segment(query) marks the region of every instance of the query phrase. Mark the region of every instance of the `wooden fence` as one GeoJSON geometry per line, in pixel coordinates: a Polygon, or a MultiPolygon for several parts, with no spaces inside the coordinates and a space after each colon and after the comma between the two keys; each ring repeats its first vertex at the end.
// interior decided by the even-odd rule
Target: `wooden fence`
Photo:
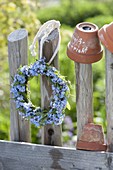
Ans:
{"type": "MultiPolygon", "coordinates": [[[[10,131],[10,137],[11,141],[0,141],[0,170],[51,170],[55,169],[60,170],[113,170],[113,113],[113,55],[107,50],[105,50],[106,62],[106,101],[107,123],[107,138],[108,150],[111,152],[100,152],[76,150],[76,148],[66,148],[62,147],[62,133],[61,126],[48,125],[43,128],[42,139],[42,145],[32,144],[30,142],[31,138],[30,131],[30,123],[20,118],[16,110],[14,101],[11,98],[10,103],[10,115],[11,113],[10,120],[11,124],[10,131]]],[[[75,63],[76,79],[76,93],[77,115],[77,138],[79,138],[81,134],[82,130],[84,126],[87,122],[93,122],[93,111],[92,96],[93,92],[92,87],[92,65],[75,63]]],[[[27,39],[28,35],[27,31],[25,29],[21,29],[15,31],[8,36],[8,53],[10,73],[10,83],[12,83],[11,77],[15,75],[17,69],[20,65],[24,65],[28,63],[27,59],[28,55],[27,53],[28,49],[28,43],[27,39]]],[[[45,43],[43,47],[43,53],[49,62],[49,60],[57,44],[58,40],[58,33],[55,29],[48,38],[48,42],[45,43]]],[[[44,108],[48,107],[49,101],[50,96],[51,98],[51,87],[45,76],[41,76],[41,106],[44,108]]],[[[52,64],[58,69],[58,57],[57,55],[52,64]]],[[[40,38],[39,41],[40,44],[40,38]]]]}

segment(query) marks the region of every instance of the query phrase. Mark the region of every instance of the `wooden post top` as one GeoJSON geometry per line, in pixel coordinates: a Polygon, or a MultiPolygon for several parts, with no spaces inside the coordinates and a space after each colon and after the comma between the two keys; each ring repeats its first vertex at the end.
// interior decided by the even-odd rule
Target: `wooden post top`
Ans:
{"type": "Polygon", "coordinates": [[[13,31],[15,32],[10,33],[8,37],[8,41],[13,42],[20,40],[26,37],[27,35],[28,37],[28,31],[24,29],[19,29],[17,30],[13,31]]]}

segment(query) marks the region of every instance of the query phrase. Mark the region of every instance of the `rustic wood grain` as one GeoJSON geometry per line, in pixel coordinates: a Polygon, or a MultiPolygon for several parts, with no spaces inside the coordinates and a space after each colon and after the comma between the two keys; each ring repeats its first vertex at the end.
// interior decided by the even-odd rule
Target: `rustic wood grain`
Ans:
{"type": "MultiPolygon", "coordinates": [[[[60,125],[56,126],[57,125],[46,125],[46,126],[42,128],[42,143],[48,145],[55,145],[60,146],[62,145],[62,141],[61,136],[62,130],[60,125]]],[[[57,29],[56,29],[49,35],[48,40],[48,41],[44,43],[43,50],[43,57],[47,58],[46,59],[46,63],[47,62],[51,59],[53,52],[54,52],[58,42],[58,35],[59,37],[57,29]]],[[[41,79],[41,107],[46,109],[49,106],[52,93],[51,85],[49,81],[47,80],[46,76],[42,76],[41,79]]],[[[56,67],[58,70],[58,53],[57,55],[53,61],[51,65],[56,67]]],[[[40,44],[40,40],[39,38],[39,42],[40,44]]]]}
{"type": "MultiPolygon", "coordinates": [[[[17,70],[18,69],[20,65],[25,65],[29,62],[26,61],[28,60],[27,53],[27,42],[28,32],[24,29],[20,29],[11,33],[8,37],[8,55],[9,61],[10,79],[10,86],[13,80],[12,77],[16,74],[17,70]]],[[[30,140],[30,126],[29,122],[24,120],[21,118],[20,117],[17,112],[14,101],[12,98],[12,94],[10,94],[10,139],[13,141],[25,141],[29,142],[30,140]]]]}
{"type": "Polygon", "coordinates": [[[108,151],[113,151],[113,54],[105,48],[106,64],[106,105],[107,121],[107,137],[108,151]]]}
{"type": "Polygon", "coordinates": [[[33,144],[25,143],[12,142],[4,141],[0,141],[0,170],[40,170],[44,169],[47,170],[54,170],[52,169],[61,170],[112,170],[113,168],[113,153],[105,152],[100,152],[82,151],[71,148],[67,148],[50,146],[46,146],[33,144]]]}
{"type": "Polygon", "coordinates": [[[93,95],[92,78],[92,65],[90,64],[85,64],[75,63],[76,79],[76,99],[77,115],[77,138],[79,139],[81,135],[83,128],[85,124],[93,122],[93,108],[92,103],[93,95]]]}

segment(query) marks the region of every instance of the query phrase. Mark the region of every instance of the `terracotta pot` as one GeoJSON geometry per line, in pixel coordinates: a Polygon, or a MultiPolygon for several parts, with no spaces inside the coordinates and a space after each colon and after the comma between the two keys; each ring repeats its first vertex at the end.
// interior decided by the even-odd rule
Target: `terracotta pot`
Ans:
{"type": "Polygon", "coordinates": [[[105,25],[99,30],[98,34],[99,38],[102,43],[109,51],[113,53],[113,36],[112,38],[113,34],[113,21],[112,23],[105,25]]]}
{"type": "Polygon", "coordinates": [[[77,25],[76,26],[74,33],[70,42],[68,43],[67,52],[68,57],[76,62],[81,63],[88,64],[93,63],[99,61],[102,57],[102,51],[98,37],[98,27],[94,24],[86,22],[82,22],[84,23],[80,23],[77,25]]]}
{"type": "Polygon", "coordinates": [[[96,125],[92,123],[89,123],[85,125],[83,129],[83,133],[82,133],[80,138],[77,142],[77,146],[76,147],[77,149],[86,150],[101,151],[106,151],[107,148],[105,144],[104,143],[104,136],[103,132],[102,127],[101,125],[96,125]]]}

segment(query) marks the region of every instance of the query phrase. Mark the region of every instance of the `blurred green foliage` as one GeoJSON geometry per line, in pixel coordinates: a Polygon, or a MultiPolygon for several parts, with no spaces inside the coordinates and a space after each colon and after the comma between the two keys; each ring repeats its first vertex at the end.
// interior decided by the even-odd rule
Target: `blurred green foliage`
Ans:
{"type": "MultiPolygon", "coordinates": [[[[98,1],[98,6],[94,1],[80,0],[62,0],[60,5],[53,7],[44,8],[37,13],[37,15],[42,24],[43,23],[48,20],[53,19],[53,18],[60,21],[61,23],[62,24],[69,25],[73,27],[78,23],[81,22],[85,21],[86,19],[95,17],[99,15],[106,16],[111,15],[112,17],[112,9],[110,9],[111,1],[110,2],[106,1],[105,2],[101,1],[98,1]]],[[[102,21],[105,22],[105,21],[106,20],[102,21]]],[[[101,21],[100,19],[99,21],[101,21]]]]}
{"type": "Polygon", "coordinates": [[[98,25],[98,26],[100,29],[102,25],[108,24],[113,21],[113,16],[111,15],[105,15],[107,16],[101,15],[99,15],[92,18],[92,17],[86,19],[85,22],[91,22],[97,25],[98,25]]]}
{"type": "MultiPolygon", "coordinates": [[[[66,52],[67,45],[71,38],[75,25],[80,22],[87,21],[92,22],[96,24],[100,27],[107,23],[111,22],[113,19],[113,12],[112,7],[113,3],[112,0],[107,1],[100,0],[96,1],[90,0],[61,0],[58,6],[46,7],[41,7],[38,0],[32,1],[22,0],[18,1],[14,0],[10,1],[11,0],[3,0],[5,1],[0,0],[0,33],[1,31],[0,38],[0,45],[1,43],[0,52],[0,139],[9,139],[9,133],[10,119],[9,112],[10,114],[9,103],[9,88],[10,90],[9,83],[9,72],[7,52],[7,35],[16,29],[22,28],[26,28],[29,33],[29,44],[30,44],[37,31],[40,26],[40,24],[45,22],[50,19],[55,19],[60,21],[62,25],[61,26],[61,39],[62,39],[60,48],[59,53],[59,61],[61,74],[67,77],[67,79],[71,81],[71,95],[69,99],[69,102],[71,106],[71,110],[66,110],[66,115],[67,115],[66,119],[63,124],[63,137],[64,143],[72,146],[72,141],[75,140],[76,130],[76,121],[75,84],[75,75],[74,62],[67,57],[66,52]],[[70,116],[72,120],[71,124],[70,116]]],[[[105,67],[104,56],[103,59],[97,63],[93,64],[93,81],[94,83],[93,87],[94,91],[93,95],[94,107],[94,122],[104,125],[103,126],[106,133],[106,125],[105,102],[105,67]]],[[[30,83],[31,93],[31,98],[34,104],[40,105],[40,86],[39,79],[34,78],[30,83]]],[[[32,137],[34,143],[40,142],[40,136],[41,134],[40,130],[33,126],[32,127],[32,137]]],[[[29,64],[36,60],[31,58],[29,54],[29,64]]]]}

